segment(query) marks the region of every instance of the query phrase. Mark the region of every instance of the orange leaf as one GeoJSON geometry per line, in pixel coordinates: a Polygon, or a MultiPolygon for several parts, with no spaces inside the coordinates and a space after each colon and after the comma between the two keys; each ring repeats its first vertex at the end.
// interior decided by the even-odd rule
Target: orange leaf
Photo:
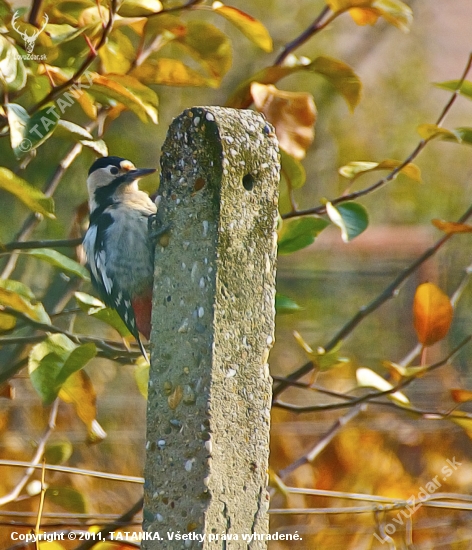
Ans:
{"type": "Polygon", "coordinates": [[[376,10],[369,8],[358,7],[356,8],[350,8],[349,13],[356,24],[361,26],[366,25],[374,25],[376,22],[379,16],[378,12],[376,10]]]}
{"type": "Polygon", "coordinates": [[[453,318],[453,309],[448,296],[432,283],[424,283],[419,285],[416,291],[413,304],[414,325],[418,338],[419,342],[425,346],[429,346],[444,338],[448,332],[453,318]]]}
{"type": "Polygon", "coordinates": [[[451,392],[451,396],[454,401],[458,403],[462,403],[470,401],[472,401],[472,391],[459,389],[451,389],[450,392],[451,392]]]}
{"type": "Polygon", "coordinates": [[[273,123],[281,148],[296,159],[301,159],[305,157],[307,149],[314,140],[314,126],[316,119],[316,108],[312,94],[304,92],[288,92],[279,90],[273,85],[266,85],[255,82],[251,84],[251,92],[256,108],[265,115],[269,122],[273,123]]]}
{"type": "Polygon", "coordinates": [[[472,233],[472,225],[455,222],[449,222],[437,219],[433,219],[432,222],[433,225],[442,231],[449,234],[460,233],[472,233]]]}

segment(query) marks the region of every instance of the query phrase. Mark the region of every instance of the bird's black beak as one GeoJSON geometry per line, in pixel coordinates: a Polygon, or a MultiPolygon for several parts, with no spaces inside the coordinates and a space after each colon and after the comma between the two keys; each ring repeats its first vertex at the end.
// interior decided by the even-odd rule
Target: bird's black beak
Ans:
{"type": "Polygon", "coordinates": [[[147,175],[149,175],[157,171],[153,168],[151,169],[136,169],[128,171],[125,176],[127,181],[130,182],[138,179],[147,175]]]}

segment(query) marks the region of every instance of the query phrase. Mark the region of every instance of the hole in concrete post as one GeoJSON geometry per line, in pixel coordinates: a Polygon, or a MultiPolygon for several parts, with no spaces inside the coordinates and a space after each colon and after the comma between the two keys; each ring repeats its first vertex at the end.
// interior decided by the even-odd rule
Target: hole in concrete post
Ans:
{"type": "Polygon", "coordinates": [[[253,190],[255,182],[254,176],[253,175],[249,173],[244,176],[242,180],[243,185],[246,190],[249,191],[253,190]]]}

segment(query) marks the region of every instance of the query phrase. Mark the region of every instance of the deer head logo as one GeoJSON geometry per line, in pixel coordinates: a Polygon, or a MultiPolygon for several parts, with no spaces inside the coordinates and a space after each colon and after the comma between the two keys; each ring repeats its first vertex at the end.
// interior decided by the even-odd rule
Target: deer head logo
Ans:
{"type": "Polygon", "coordinates": [[[26,50],[30,55],[33,51],[36,40],[39,35],[44,29],[48,22],[48,18],[47,14],[44,14],[44,22],[41,28],[32,32],[31,37],[27,31],[21,31],[16,25],[17,21],[19,17],[19,13],[20,12],[16,11],[13,16],[12,21],[12,27],[21,35],[25,42],[26,50]]]}

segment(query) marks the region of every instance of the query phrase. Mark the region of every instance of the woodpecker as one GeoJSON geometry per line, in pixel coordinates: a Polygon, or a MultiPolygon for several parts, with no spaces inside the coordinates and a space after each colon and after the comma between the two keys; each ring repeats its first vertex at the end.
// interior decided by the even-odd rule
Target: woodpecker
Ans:
{"type": "Polygon", "coordinates": [[[119,157],[111,156],[98,159],[92,165],[88,173],[87,185],[89,197],[90,225],[85,235],[83,243],[92,282],[104,303],[110,308],[115,309],[138,343],[143,355],[147,360],[147,355],[140,337],[140,332],[149,340],[151,315],[153,272],[153,247],[148,232],[148,223],[150,216],[156,215],[157,207],[145,192],[139,190],[137,180],[142,177],[154,173],[156,169],[137,169],[131,161],[119,157]]]}

